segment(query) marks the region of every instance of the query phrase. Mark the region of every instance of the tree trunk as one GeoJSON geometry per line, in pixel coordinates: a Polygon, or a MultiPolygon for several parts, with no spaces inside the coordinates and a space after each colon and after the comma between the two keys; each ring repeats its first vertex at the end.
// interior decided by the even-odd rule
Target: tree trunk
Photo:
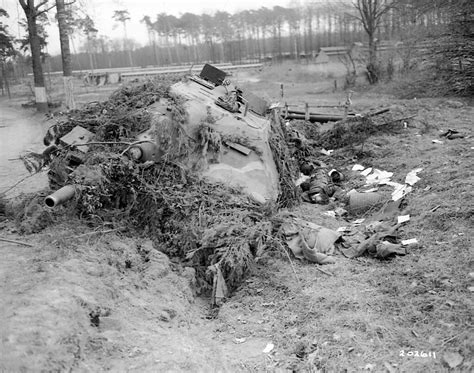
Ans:
{"type": "Polygon", "coordinates": [[[299,57],[298,44],[296,35],[295,34],[294,41],[294,49],[295,61],[296,59],[299,63],[299,57]]]}
{"type": "Polygon", "coordinates": [[[260,37],[260,35],[259,30],[258,25],[255,30],[256,40],[257,54],[259,62],[260,61],[262,57],[261,54],[260,37]]]}
{"type": "Polygon", "coordinates": [[[278,26],[278,50],[279,56],[281,59],[282,55],[282,40],[281,31],[282,25],[279,21],[278,26]]]}
{"type": "Polygon", "coordinates": [[[180,46],[181,42],[179,37],[175,36],[174,37],[174,41],[175,49],[177,60],[178,65],[181,65],[180,48],[180,46]]]}
{"type": "Polygon", "coordinates": [[[126,23],[127,22],[123,21],[123,30],[124,34],[123,45],[123,50],[126,54],[128,59],[128,63],[130,67],[133,67],[134,64],[131,52],[129,48],[127,48],[127,42],[128,38],[127,33],[126,23]]]}
{"type": "Polygon", "coordinates": [[[89,58],[89,63],[91,72],[93,73],[94,71],[94,63],[91,48],[91,41],[89,36],[87,36],[87,50],[89,58]]]}
{"type": "Polygon", "coordinates": [[[197,45],[198,45],[198,41],[199,42],[196,36],[193,36],[193,42],[192,40],[193,46],[193,51],[194,59],[195,63],[199,63],[200,61],[200,57],[197,45]]]}
{"type": "Polygon", "coordinates": [[[72,70],[71,55],[69,45],[69,39],[67,31],[66,13],[65,12],[64,0],[56,0],[57,15],[59,31],[61,51],[63,72],[63,80],[65,95],[65,102],[67,110],[74,110],[76,107],[74,97],[72,70]]]}
{"type": "Polygon", "coordinates": [[[320,12],[317,12],[316,15],[316,31],[317,29],[316,38],[316,52],[319,53],[319,49],[321,48],[321,19],[320,12]]]}
{"type": "Polygon", "coordinates": [[[369,39],[368,41],[369,57],[369,64],[375,64],[376,62],[376,46],[373,33],[368,35],[369,39]]]}
{"type": "Polygon", "coordinates": [[[307,40],[305,43],[305,52],[308,56],[308,54],[312,54],[313,50],[312,39],[312,18],[313,16],[311,10],[307,15],[307,40]]]}
{"type": "Polygon", "coordinates": [[[152,44],[155,66],[158,66],[159,64],[158,56],[157,54],[156,43],[155,36],[153,33],[152,38],[152,44]]]}
{"type": "MultiPolygon", "coordinates": [[[[7,74],[7,70],[5,67],[5,62],[2,61],[1,63],[2,71],[2,75],[4,80],[5,86],[8,96],[9,99],[11,99],[11,94],[8,79],[7,74]]],[[[3,85],[2,87],[2,92],[3,90],[3,85]]]]}
{"type": "Polygon", "coordinates": [[[331,14],[328,14],[327,17],[327,28],[328,26],[327,35],[327,44],[328,46],[332,46],[332,19],[331,14]]]}
{"type": "Polygon", "coordinates": [[[168,56],[169,61],[168,61],[167,65],[171,65],[173,61],[172,58],[171,50],[171,46],[170,44],[168,35],[166,35],[166,39],[165,39],[166,41],[168,56]]]}
{"type": "Polygon", "coordinates": [[[377,62],[376,53],[376,43],[374,39],[374,33],[368,33],[369,41],[368,40],[369,52],[369,58],[367,66],[367,70],[368,78],[370,84],[374,84],[378,82],[379,78],[379,70],[377,62]]]}
{"type": "Polygon", "coordinates": [[[225,54],[225,41],[221,34],[221,41],[219,45],[220,47],[220,62],[224,62],[226,61],[225,54]]]}
{"type": "Polygon", "coordinates": [[[36,11],[33,2],[29,1],[27,6],[23,8],[27,18],[28,30],[32,59],[32,63],[34,79],[36,108],[41,112],[45,112],[48,110],[48,106],[45,85],[43,71],[41,63],[41,48],[40,41],[38,37],[36,21],[36,11]]]}

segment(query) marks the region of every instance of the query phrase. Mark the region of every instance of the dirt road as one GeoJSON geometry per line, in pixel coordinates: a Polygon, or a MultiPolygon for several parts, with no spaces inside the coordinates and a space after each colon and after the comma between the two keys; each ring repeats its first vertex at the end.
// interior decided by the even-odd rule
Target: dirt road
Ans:
{"type": "MultiPolygon", "coordinates": [[[[49,125],[43,116],[33,111],[22,109],[18,106],[12,106],[7,100],[1,99],[0,105],[0,194],[8,189],[17,182],[29,175],[18,156],[26,151],[42,151],[44,147],[43,142],[43,137],[46,129],[49,125]]],[[[16,188],[8,192],[9,196],[17,195],[21,192],[28,193],[44,188],[47,185],[45,176],[37,175],[31,178],[28,178],[28,182],[22,183],[16,188]]]]}

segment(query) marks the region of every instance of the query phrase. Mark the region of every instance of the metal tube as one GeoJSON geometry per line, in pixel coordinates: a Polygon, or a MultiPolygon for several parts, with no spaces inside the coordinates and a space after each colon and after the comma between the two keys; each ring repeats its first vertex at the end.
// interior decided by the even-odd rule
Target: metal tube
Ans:
{"type": "Polygon", "coordinates": [[[157,160],[158,156],[158,151],[157,147],[154,143],[150,142],[145,142],[140,144],[135,145],[129,149],[129,154],[131,158],[135,161],[140,162],[144,162],[148,161],[157,160]]]}
{"type": "Polygon", "coordinates": [[[66,185],[45,198],[45,205],[51,208],[55,207],[69,200],[74,197],[76,191],[76,187],[73,185],[66,185]]]}

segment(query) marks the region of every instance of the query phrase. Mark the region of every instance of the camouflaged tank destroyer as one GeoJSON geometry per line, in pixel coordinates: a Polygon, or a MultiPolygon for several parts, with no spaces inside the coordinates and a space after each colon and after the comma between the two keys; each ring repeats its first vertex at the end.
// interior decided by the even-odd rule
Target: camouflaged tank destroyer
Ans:
{"type": "MultiPolygon", "coordinates": [[[[206,64],[199,75],[191,75],[170,87],[170,92],[184,99],[183,105],[187,114],[187,120],[182,125],[185,133],[197,142],[203,141],[202,131],[200,131],[204,121],[210,137],[214,136],[219,139],[219,149],[211,149],[206,146],[204,151],[198,154],[189,154],[189,167],[193,167],[200,157],[205,157],[207,161],[198,171],[209,181],[216,181],[241,188],[256,201],[263,203],[269,200],[276,200],[279,192],[278,174],[269,144],[271,126],[267,103],[255,95],[239,88],[232,84],[224,71],[206,64]],[[214,118],[206,123],[205,118],[214,118]]],[[[132,157],[143,161],[159,159],[167,154],[166,150],[159,147],[160,125],[138,136],[138,140],[149,141],[130,150],[132,157]]],[[[161,99],[147,109],[154,117],[154,123],[169,123],[172,109],[169,100],[161,99]]]]}

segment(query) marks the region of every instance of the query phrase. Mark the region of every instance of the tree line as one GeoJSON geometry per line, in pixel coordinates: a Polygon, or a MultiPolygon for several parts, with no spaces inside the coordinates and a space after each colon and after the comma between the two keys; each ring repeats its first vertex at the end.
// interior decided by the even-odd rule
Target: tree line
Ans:
{"type": "MultiPolygon", "coordinates": [[[[239,62],[268,60],[277,61],[290,58],[295,59],[304,58],[316,54],[321,47],[337,45],[349,45],[357,41],[368,42],[375,39],[382,40],[402,40],[412,36],[408,31],[414,28],[433,28],[445,23],[448,19],[441,10],[442,4],[430,1],[431,7],[425,7],[426,1],[407,1],[365,0],[332,2],[324,1],[313,1],[297,7],[283,7],[279,6],[241,11],[233,14],[223,11],[216,11],[213,15],[205,14],[184,13],[179,17],[165,13],[146,15],[140,20],[146,28],[148,36],[147,45],[141,46],[127,35],[126,27],[131,18],[126,10],[115,11],[113,16],[117,23],[122,23],[124,31],[121,40],[105,37],[92,25],[93,32],[83,28],[83,34],[86,38],[73,62],[76,69],[156,65],[162,66],[176,64],[208,62],[239,62]],[[360,17],[368,8],[375,9],[375,13],[360,17]],[[371,17],[375,18],[376,25],[370,25],[371,17]],[[364,8],[363,4],[373,4],[364,8]],[[372,27],[366,28],[364,22],[372,27]]],[[[52,61],[55,70],[59,61],[52,61]]]]}
{"type": "MultiPolygon", "coordinates": [[[[100,28],[74,1],[64,4],[64,0],[18,0],[24,11],[26,18],[24,25],[29,34],[22,44],[28,47],[28,51],[19,52],[10,47],[15,43],[8,35],[6,28],[0,22],[0,45],[2,70],[25,59],[25,54],[29,53],[28,62],[33,66],[35,89],[41,95],[44,85],[43,66],[48,37],[45,32],[46,15],[56,9],[55,17],[60,29],[62,56],[50,58],[49,62],[52,70],[63,69],[64,73],[70,75],[72,69],[77,70],[134,66],[162,66],[209,62],[228,62],[281,61],[285,59],[311,58],[321,47],[336,45],[350,45],[355,42],[364,42],[368,44],[367,71],[371,83],[377,83],[380,66],[377,56],[377,43],[381,40],[397,40],[409,43],[414,39],[439,37],[462,17],[463,12],[470,13],[469,0],[367,0],[311,1],[299,6],[263,8],[252,10],[245,10],[232,14],[219,10],[212,14],[196,14],[187,12],[177,17],[163,12],[155,15],[146,15],[140,20],[148,33],[147,45],[141,46],[128,35],[127,28],[131,19],[127,9],[114,10],[111,16],[122,29],[122,36],[114,40],[100,34],[100,28]],[[73,56],[69,48],[69,42],[73,47],[73,56]]],[[[0,18],[7,16],[5,11],[0,11],[0,18]]],[[[5,81],[6,70],[2,75],[5,81]]]]}

